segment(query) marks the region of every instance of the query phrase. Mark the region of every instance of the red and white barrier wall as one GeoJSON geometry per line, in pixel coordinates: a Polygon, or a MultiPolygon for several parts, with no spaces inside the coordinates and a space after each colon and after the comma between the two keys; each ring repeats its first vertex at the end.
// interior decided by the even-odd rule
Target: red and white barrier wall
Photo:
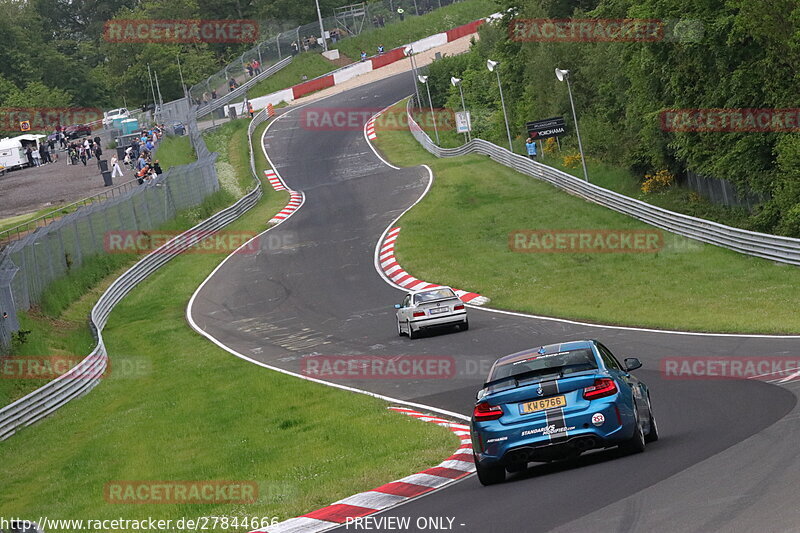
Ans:
{"type": "MultiPolygon", "coordinates": [[[[372,57],[365,61],[352,64],[320,77],[307,81],[284,90],[249,100],[256,110],[264,108],[269,104],[277,105],[283,102],[290,102],[310,93],[339,84],[343,82],[401,60],[405,58],[405,49],[410,45],[415,53],[423,52],[477,32],[479,26],[486,20],[480,19],[444,32],[427,37],[388,51],[381,55],[372,57]]],[[[242,102],[237,105],[237,112],[241,113],[242,102]]]]}

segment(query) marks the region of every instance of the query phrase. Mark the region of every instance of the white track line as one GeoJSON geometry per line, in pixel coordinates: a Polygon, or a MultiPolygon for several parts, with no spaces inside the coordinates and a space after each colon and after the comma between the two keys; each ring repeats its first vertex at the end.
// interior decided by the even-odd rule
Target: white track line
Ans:
{"type": "MultiPolygon", "coordinates": [[[[237,357],[262,367],[287,375],[339,389],[362,394],[389,402],[405,405],[419,409],[437,413],[460,420],[469,421],[470,417],[457,413],[427,405],[403,400],[340,384],[306,376],[264,363],[241,353],[226,345],[201,328],[196,322],[192,314],[193,306],[198,294],[225,264],[232,257],[241,249],[246,247],[252,241],[259,238],[278,226],[274,226],[265,230],[246,242],[230,254],[209,274],[192,295],[187,306],[186,318],[191,327],[198,333],[206,338],[219,347],[237,357]]],[[[305,106],[325,99],[314,101],[292,109],[282,114],[268,125],[261,137],[261,147],[270,166],[280,176],[266,150],[264,143],[264,139],[271,126],[289,114],[305,106]]],[[[339,95],[331,95],[327,98],[339,95]]]]}

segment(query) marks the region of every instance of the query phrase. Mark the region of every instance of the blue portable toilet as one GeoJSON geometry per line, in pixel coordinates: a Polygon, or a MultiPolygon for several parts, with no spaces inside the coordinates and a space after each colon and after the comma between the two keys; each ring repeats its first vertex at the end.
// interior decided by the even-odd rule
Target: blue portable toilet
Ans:
{"type": "Polygon", "coordinates": [[[130,118],[131,119],[126,119],[121,122],[123,135],[131,134],[139,130],[139,124],[138,119],[130,118]]]}

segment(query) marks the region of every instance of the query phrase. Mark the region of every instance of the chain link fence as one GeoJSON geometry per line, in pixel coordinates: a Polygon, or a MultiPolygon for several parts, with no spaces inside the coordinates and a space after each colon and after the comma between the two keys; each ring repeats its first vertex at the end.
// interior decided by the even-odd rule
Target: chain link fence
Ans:
{"type": "Polygon", "coordinates": [[[168,112],[170,118],[185,123],[198,160],[192,163],[171,168],[153,180],[139,184],[106,201],[84,206],[9,243],[0,253],[0,347],[5,351],[10,348],[13,333],[19,330],[17,311],[26,310],[40,303],[43,293],[52,282],[81,267],[89,257],[105,253],[108,247],[106,238],[114,231],[143,231],[155,229],[176,216],[177,212],[201,204],[206,197],[219,189],[214,163],[217,156],[209,151],[198,130],[195,118],[189,112],[189,103],[184,100],[171,106],[168,112]]]}
{"type": "MultiPolygon", "coordinates": [[[[243,54],[219,71],[189,89],[190,98],[194,105],[208,104],[213,99],[212,92],[220,97],[229,91],[229,81],[233,79],[240,86],[251,77],[247,72],[246,65],[254,60],[258,60],[263,70],[285,58],[310,49],[317,51],[323,50],[317,41],[320,37],[320,26],[318,20],[271,36],[243,54]]],[[[400,21],[406,18],[425,14],[433,10],[456,2],[459,0],[380,0],[363,4],[363,8],[356,8],[345,10],[337,9],[337,16],[323,17],[323,26],[327,36],[334,30],[338,40],[369,31],[400,21]]],[[[332,43],[332,39],[328,39],[329,47],[332,43]]]]}

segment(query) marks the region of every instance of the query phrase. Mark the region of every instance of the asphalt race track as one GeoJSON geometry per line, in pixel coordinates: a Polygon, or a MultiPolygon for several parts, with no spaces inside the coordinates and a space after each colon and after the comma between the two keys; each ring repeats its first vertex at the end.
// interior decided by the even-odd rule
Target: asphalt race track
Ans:
{"type": "MultiPolygon", "coordinates": [[[[393,170],[382,163],[370,149],[360,127],[347,131],[318,131],[304,126],[302,109],[292,109],[269,128],[264,142],[275,168],[291,188],[305,192],[305,205],[283,224],[261,236],[259,253],[236,255],[226,262],[197,295],[190,313],[201,328],[233,350],[271,365],[300,373],[305,355],[436,355],[455,362],[458,374],[441,379],[395,380],[335,380],[343,384],[468,415],[489,364],[499,356],[533,346],[580,338],[598,338],[621,358],[637,356],[645,365],[637,374],[649,385],[662,437],[641,455],[622,457],[614,450],[590,454],[576,461],[536,466],[500,485],[484,488],[473,475],[454,485],[374,516],[412,517],[408,531],[432,531],[431,527],[417,528],[417,517],[450,517],[455,530],[472,532],[543,531],[792,531],[800,527],[800,499],[795,488],[800,476],[797,382],[782,387],[758,381],[662,379],[658,360],[667,356],[798,356],[800,339],[689,335],[585,326],[470,309],[470,331],[425,336],[413,341],[396,334],[393,305],[402,299],[402,292],[389,286],[374,269],[373,256],[376,243],[389,224],[421,195],[428,183],[428,171],[422,167],[393,170]]],[[[414,91],[409,72],[309,104],[314,107],[382,109],[414,91]]],[[[360,530],[352,524],[341,531],[360,530]]]]}

